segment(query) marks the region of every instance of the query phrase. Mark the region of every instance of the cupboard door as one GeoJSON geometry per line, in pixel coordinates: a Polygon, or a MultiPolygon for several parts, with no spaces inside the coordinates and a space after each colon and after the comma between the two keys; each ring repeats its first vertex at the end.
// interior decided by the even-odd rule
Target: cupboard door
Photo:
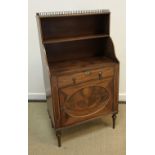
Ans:
{"type": "Polygon", "coordinates": [[[93,118],[99,116],[106,114],[112,111],[113,97],[113,78],[107,78],[109,79],[99,80],[93,81],[73,86],[63,88],[59,89],[61,116],[62,120],[61,121],[62,126],[72,125],[72,124],[76,123],[93,118]]]}

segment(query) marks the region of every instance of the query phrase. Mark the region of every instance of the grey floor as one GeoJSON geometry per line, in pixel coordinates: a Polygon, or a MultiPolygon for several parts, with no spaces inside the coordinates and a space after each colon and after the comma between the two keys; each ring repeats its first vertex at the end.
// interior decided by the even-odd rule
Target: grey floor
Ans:
{"type": "Polygon", "coordinates": [[[110,115],[105,117],[101,119],[96,120],[65,130],[62,135],[62,146],[60,149],[57,145],[57,141],[54,130],[51,127],[50,121],[48,116],[47,111],[46,103],[42,102],[30,102],[29,105],[29,155],[125,155],[126,149],[126,124],[125,126],[126,120],[126,104],[119,104],[119,113],[117,116],[116,127],[113,131],[112,126],[112,120],[110,115]]]}

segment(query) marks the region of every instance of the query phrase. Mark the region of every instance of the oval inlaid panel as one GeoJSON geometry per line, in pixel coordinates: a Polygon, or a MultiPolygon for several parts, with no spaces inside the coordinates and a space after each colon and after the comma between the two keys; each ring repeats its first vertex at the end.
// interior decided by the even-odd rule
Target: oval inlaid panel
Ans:
{"type": "Polygon", "coordinates": [[[109,99],[109,95],[108,91],[104,88],[99,86],[93,86],[89,87],[83,88],[74,93],[71,97],[69,97],[65,103],[65,107],[64,107],[66,112],[70,115],[74,117],[80,117],[88,115],[91,115],[104,108],[107,103],[108,103],[109,99]]]}

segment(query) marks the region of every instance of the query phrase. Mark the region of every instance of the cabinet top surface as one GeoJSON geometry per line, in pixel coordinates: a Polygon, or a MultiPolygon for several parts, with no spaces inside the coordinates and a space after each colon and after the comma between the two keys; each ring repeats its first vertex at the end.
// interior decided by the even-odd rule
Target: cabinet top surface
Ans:
{"type": "Polygon", "coordinates": [[[51,63],[49,65],[51,73],[55,73],[72,72],[80,70],[79,71],[90,69],[97,68],[105,66],[110,66],[115,64],[115,62],[114,62],[110,59],[106,57],[94,57],[90,58],[85,58],[78,60],[74,60],[66,61],[51,63]]]}
{"type": "Polygon", "coordinates": [[[69,16],[73,16],[88,15],[92,15],[105,14],[109,14],[110,12],[109,10],[104,10],[102,9],[98,10],[82,10],[68,11],[62,11],[48,12],[40,12],[35,14],[41,18],[56,17],[69,16]]]}

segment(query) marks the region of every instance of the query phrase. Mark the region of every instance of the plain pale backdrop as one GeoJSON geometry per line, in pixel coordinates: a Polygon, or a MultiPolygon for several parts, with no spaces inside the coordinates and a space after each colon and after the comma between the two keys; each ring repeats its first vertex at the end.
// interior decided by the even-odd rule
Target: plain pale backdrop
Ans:
{"type": "Polygon", "coordinates": [[[36,12],[61,11],[80,10],[109,9],[111,13],[110,32],[110,34],[114,43],[116,55],[120,62],[120,71],[119,94],[119,100],[124,101],[126,100],[126,55],[125,57],[126,52],[125,39],[126,39],[125,32],[126,34],[125,29],[126,25],[125,24],[126,21],[125,16],[126,18],[125,11],[125,0],[116,0],[118,1],[112,0],[67,0],[45,0],[41,1],[35,0],[29,0],[28,21],[28,35],[29,33],[28,40],[28,74],[28,99],[31,100],[41,100],[45,99],[45,94],[43,78],[42,67],[40,52],[39,45],[38,34],[36,20],[35,16],[36,12]]]}

